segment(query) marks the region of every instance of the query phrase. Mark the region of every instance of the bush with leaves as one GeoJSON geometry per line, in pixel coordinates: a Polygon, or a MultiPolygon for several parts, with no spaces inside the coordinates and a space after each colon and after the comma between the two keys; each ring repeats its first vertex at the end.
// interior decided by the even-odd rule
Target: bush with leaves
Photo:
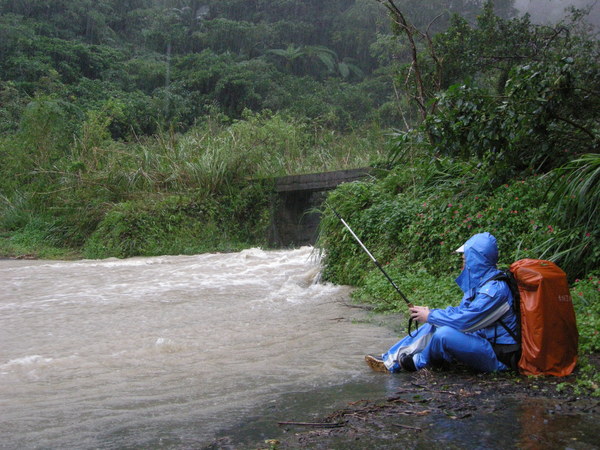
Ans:
{"type": "MultiPolygon", "coordinates": [[[[377,182],[348,183],[337,188],[328,197],[319,241],[325,254],[323,275],[336,283],[352,284],[357,288],[353,293],[354,300],[373,304],[376,310],[407,315],[405,302],[370,260],[331,211],[334,207],[345,219],[412,303],[441,308],[459,303],[462,293],[453,280],[460,272],[461,258],[453,251],[474,233],[489,231],[497,237],[500,251],[500,267],[505,268],[516,259],[541,257],[539,250],[547,239],[560,239],[564,230],[548,220],[548,204],[544,201],[552,180],[548,177],[537,176],[509,182],[490,192],[477,194],[465,183],[431,175],[440,169],[433,164],[407,170],[397,169],[377,182]]],[[[575,280],[571,290],[579,328],[579,373],[576,389],[598,394],[599,377],[587,356],[600,348],[599,322],[600,284],[597,271],[575,280]]],[[[572,266],[565,262],[561,267],[571,276],[591,259],[589,254],[572,266]]],[[[591,249],[595,248],[590,240],[583,240],[591,249]]],[[[451,171],[460,172],[465,169],[454,167],[451,171]]]]}
{"type": "Polygon", "coordinates": [[[506,84],[505,96],[499,97],[483,89],[464,84],[451,86],[448,90],[439,95],[438,112],[428,117],[423,130],[431,137],[433,153],[462,158],[477,157],[486,164],[492,187],[526,171],[544,172],[563,164],[574,156],[595,151],[600,143],[597,132],[600,128],[596,118],[588,113],[573,114],[577,102],[579,107],[586,102],[577,95],[585,81],[576,79],[572,57],[549,63],[537,63],[513,69],[506,84]]]}
{"type": "Polygon", "coordinates": [[[170,254],[187,254],[220,251],[233,251],[264,244],[267,234],[266,230],[269,223],[269,189],[257,184],[244,188],[238,189],[227,196],[214,197],[200,192],[195,195],[178,196],[174,195],[126,202],[115,205],[106,215],[86,243],[84,249],[84,255],[89,258],[148,256],[170,254]]]}
{"type": "Polygon", "coordinates": [[[583,279],[576,279],[574,283],[571,291],[575,308],[577,313],[577,321],[578,329],[580,334],[579,347],[582,353],[596,352],[600,351],[600,278],[597,272],[592,272],[583,279]]]}
{"type": "Polygon", "coordinates": [[[543,200],[550,184],[547,178],[537,176],[504,184],[490,192],[471,191],[476,186],[432,176],[440,170],[435,164],[422,164],[416,177],[419,181],[414,185],[412,170],[397,169],[378,182],[359,182],[344,184],[330,194],[326,203],[325,216],[322,222],[319,243],[325,250],[324,276],[334,282],[362,287],[359,295],[365,299],[367,292],[376,292],[378,298],[394,297],[393,289],[389,285],[387,294],[382,295],[380,282],[371,280],[382,276],[375,271],[367,256],[347,232],[329,208],[333,208],[341,214],[380,262],[403,276],[417,272],[426,277],[441,278],[457,273],[460,268],[460,260],[453,251],[474,234],[487,231],[496,236],[500,250],[500,264],[506,267],[516,259],[540,257],[536,250],[542,242],[562,231],[556,224],[547,221],[546,205],[543,200]]]}
{"type": "MultiPolygon", "coordinates": [[[[466,159],[475,157],[488,168],[489,187],[493,188],[512,177],[548,171],[583,153],[598,152],[600,124],[596,112],[600,106],[598,92],[600,77],[597,62],[600,49],[597,39],[579,25],[579,15],[572,21],[566,20],[554,27],[533,25],[527,17],[508,20],[494,15],[493,2],[488,1],[476,24],[470,24],[464,19],[454,18],[449,29],[432,37],[418,31],[409,23],[397,28],[397,34],[404,39],[409,37],[414,60],[404,68],[409,73],[406,91],[419,106],[423,118],[418,138],[427,140],[430,154],[466,159]],[[414,44],[414,38],[428,37],[421,46],[414,44]]],[[[403,24],[401,10],[390,7],[394,20],[403,24]]]]}
{"type": "Polygon", "coordinates": [[[544,257],[557,262],[561,265],[568,268],[571,279],[582,276],[600,267],[600,249],[598,245],[600,238],[600,221],[599,217],[600,199],[600,155],[596,153],[583,155],[550,173],[546,176],[553,184],[548,200],[549,212],[549,218],[558,224],[563,229],[554,236],[550,236],[537,247],[544,257]]]}

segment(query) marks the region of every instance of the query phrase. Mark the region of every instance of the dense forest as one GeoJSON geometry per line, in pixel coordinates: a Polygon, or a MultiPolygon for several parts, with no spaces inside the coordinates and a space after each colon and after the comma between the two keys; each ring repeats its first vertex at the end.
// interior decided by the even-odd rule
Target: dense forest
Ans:
{"type": "MultiPolygon", "coordinates": [[[[2,104],[0,132],[17,130],[25,107],[33,100],[42,100],[47,96],[60,102],[61,113],[72,120],[88,111],[110,110],[112,138],[121,139],[137,134],[152,134],[169,125],[183,131],[210,114],[222,114],[232,119],[240,118],[245,109],[285,111],[343,129],[375,119],[385,126],[395,125],[397,117],[392,106],[384,107],[391,99],[389,67],[394,60],[403,61],[406,48],[391,48],[389,23],[384,6],[373,0],[301,1],[238,1],[146,0],[119,2],[114,1],[0,1],[1,38],[0,57],[2,104]]],[[[417,26],[423,26],[449,6],[466,17],[473,17],[479,9],[478,1],[436,1],[423,8],[416,2],[407,2],[417,26]]],[[[448,25],[449,13],[434,22],[436,31],[448,25]]],[[[499,9],[504,13],[511,13],[506,5],[499,9]]]]}
{"type": "Polygon", "coordinates": [[[5,256],[80,257],[96,258],[232,250],[265,243],[271,210],[269,178],[273,176],[371,165],[378,171],[372,180],[344,185],[331,193],[324,208],[319,246],[325,250],[324,276],[331,281],[357,286],[356,297],[389,311],[402,308],[344,231],[328,206],[341,211],[416,300],[452,302],[448,269],[457,266],[451,251],[477,230],[497,234],[505,264],[524,256],[556,260],[568,273],[581,312],[582,350],[598,351],[600,342],[594,333],[600,323],[599,177],[600,85],[598,30],[586,20],[589,10],[568,8],[558,23],[540,24],[517,12],[514,0],[303,0],[71,0],[0,0],[0,254],[5,256]]]}
{"type": "MultiPolygon", "coordinates": [[[[257,189],[239,184],[240,179],[368,165],[385,157],[387,143],[383,131],[392,127],[406,128],[419,118],[418,107],[403,94],[404,85],[397,73],[410,59],[411,50],[394,36],[384,3],[370,0],[304,1],[179,1],[4,1],[0,1],[0,152],[3,161],[0,188],[1,228],[10,232],[29,230],[22,240],[41,241],[51,247],[78,249],[89,243],[92,234],[122,208],[133,211],[171,208],[162,203],[187,204],[192,217],[204,210],[216,229],[237,228],[238,218],[250,214],[243,208],[256,201],[257,189]]],[[[465,0],[429,2],[427,9],[413,1],[403,2],[411,21],[433,33],[448,27],[454,11],[473,22],[483,3],[465,0]]],[[[255,214],[238,231],[215,238],[206,248],[237,240],[254,242],[262,233],[265,215],[255,214]]],[[[159,243],[149,251],[145,237],[141,243],[115,253],[119,256],[143,253],[192,251],[178,247],[167,249],[159,243]]],[[[509,1],[496,2],[496,11],[506,16],[514,12],[509,1]]]]}

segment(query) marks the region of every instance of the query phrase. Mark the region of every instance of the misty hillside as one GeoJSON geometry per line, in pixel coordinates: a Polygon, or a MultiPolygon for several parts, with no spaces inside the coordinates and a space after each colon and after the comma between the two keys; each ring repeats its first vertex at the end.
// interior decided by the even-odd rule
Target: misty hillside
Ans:
{"type": "MultiPolygon", "coordinates": [[[[375,120],[388,127],[400,120],[389,102],[394,100],[390,71],[391,65],[410,60],[408,51],[392,51],[390,23],[385,6],[374,0],[291,1],[227,0],[159,0],[101,1],[79,0],[14,1],[2,0],[0,4],[0,87],[3,107],[0,111],[0,132],[16,131],[23,109],[36,96],[54,96],[70,105],[69,115],[106,107],[109,100],[118,103],[121,114],[110,126],[114,138],[122,138],[132,134],[150,134],[166,123],[184,130],[206,115],[220,114],[229,118],[239,118],[244,110],[258,111],[268,109],[318,120],[334,128],[347,129],[375,120]]],[[[431,26],[431,31],[441,30],[449,23],[451,11],[473,20],[478,15],[482,2],[463,1],[455,2],[431,2],[423,9],[421,2],[402,1],[411,20],[419,27],[431,26]]],[[[506,16],[516,13],[510,1],[495,2],[498,12],[506,16]]]]}

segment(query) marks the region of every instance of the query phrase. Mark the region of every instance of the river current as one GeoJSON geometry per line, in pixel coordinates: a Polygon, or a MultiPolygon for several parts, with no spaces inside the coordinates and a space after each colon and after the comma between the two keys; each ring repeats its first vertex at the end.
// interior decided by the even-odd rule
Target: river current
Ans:
{"type": "Polygon", "coordinates": [[[364,353],[387,345],[396,339],[390,330],[370,323],[364,310],[348,307],[349,288],[319,282],[319,259],[310,247],[293,250],[269,251],[251,249],[237,253],[78,261],[0,260],[0,448],[49,448],[198,447],[211,442],[220,431],[248,422],[250,413],[285,396],[353,383],[370,373],[362,358],[364,353]]]}

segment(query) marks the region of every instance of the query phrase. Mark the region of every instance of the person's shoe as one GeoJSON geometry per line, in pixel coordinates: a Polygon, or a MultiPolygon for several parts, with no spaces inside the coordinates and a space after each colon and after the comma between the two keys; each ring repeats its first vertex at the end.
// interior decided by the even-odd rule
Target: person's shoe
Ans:
{"type": "Polygon", "coordinates": [[[382,358],[378,356],[370,354],[365,356],[365,360],[372,370],[379,372],[383,372],[387,373],[389,372],[384,363],[382,358]]]}
{"type": "Polygon", "coordinates": [[[417,370],[415,365],[414,362],[412,355],[406,354],[401,354],[398,361],[402,370],[409,372],[413,372],[417,370]]]}

